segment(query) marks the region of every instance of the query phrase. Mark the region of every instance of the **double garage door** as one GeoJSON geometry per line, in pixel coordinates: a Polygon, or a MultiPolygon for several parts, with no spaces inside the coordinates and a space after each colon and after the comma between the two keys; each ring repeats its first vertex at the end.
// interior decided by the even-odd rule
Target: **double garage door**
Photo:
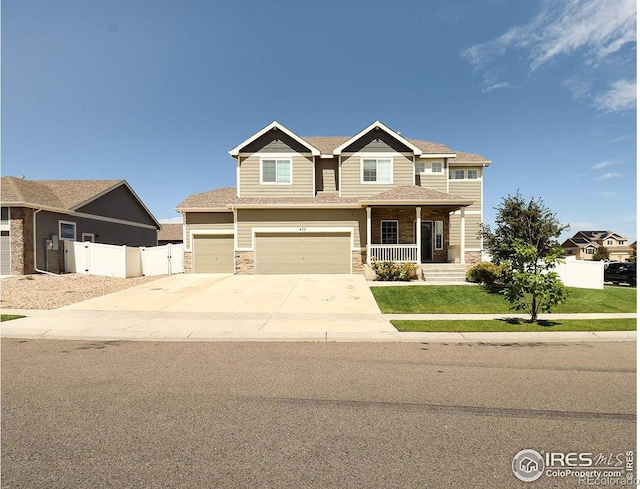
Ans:
{"type": "MultiPolygon", "coordinates": [[[[263,233],[256,233],[254,260],[254,269],[256,274],[351,274],[351,234],[347,232],[263,233]]],[[[195,273],[234,273],[234,238],[229,235],[194,235],[193,268],[195,273]]]]}
{"type": "Polygon", "coordinates": [[[254,263],[257,274],[347,274],[351,273],[351,238],[349,232],[306,233],[256,233],[254,263]]]}

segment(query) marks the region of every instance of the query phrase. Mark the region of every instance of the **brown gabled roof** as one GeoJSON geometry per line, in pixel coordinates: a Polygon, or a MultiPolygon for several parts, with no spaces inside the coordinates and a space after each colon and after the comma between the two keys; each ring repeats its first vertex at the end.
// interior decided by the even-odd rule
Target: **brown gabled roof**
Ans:
{"type": "Polygon", "coordinates": [[[404,202],[411,203],[422,202],[426,204],[431,203],[446,204],[450,202],[453,205],[457,204],[468,205],[472,203],[471,199],[455,195],[441,192],[431,189],[413,185],[414,186],[398,186],[389,190],[367,198],[360,199],[359,201],[365,203],[387,202],[400,203],[404,202]]]}
{"type": "Polygon", "coordinates": [[[71,210],[124,182],[123,180],[28,180],[7,176],[1,178],[1,199],[3,203],[15,203],[36,205],[67,210],[71,210]]]}
{"type": "MultiPolygon", "coordinates": [[[[352,138],[349,137],[338,136],[332,137],[303,137],[303,139],[313,146],[320,150],[322,154],[332,154],[333,150],[352,138]]],[[[455,153],[449,147],[441,143],[437,143],[414,139],[408,138],[405,139],[416,146],[426,154],[442,154],[455,153]]]]}
{"type": "Polygon", "coordinates": [[[180,209],[203,208],[215,209],[218,208],[227,208],[231,204],[237,201],[237,192],[235,187],[226,187],[192,195],[188,197],[175,208],[180,212],[180,209]]]}
{"type": "Polygon", "coordinates": [[[174,223],[162,223],[159,231],[158,232],[158,240],[167,241],[175,241],[183,239],[183,228],[182,224],[174,223]]]}
{"type": "Polygon", "coordinates": [[[412,205],[418,203],[438,205],[467,206],[473,203],[471,199],[416,186],[399,186],[368,198],[350,197],[340,197],[337,192],[320,192],[314,197],[257,197],[237,198],[235,188],[229,187],[196,194],[188,197],[175,208],[180,212],[185,212],[191,210],[209,210],[228,211],[235,207],[260,207],[267,206],[280,207],[297,206],[304,207],[308,206],[347,207],[358,207],[365,204],[380,205],[391,203],[398,205],[412,205]]]}
{"type": "Polygon", "coordinates": [[[492,162],[481,155],[476,154],[461,152],[457,151],[453,151],[457,157],[449,159],[449,163],[469,163],[488,164],[492,162]]]}

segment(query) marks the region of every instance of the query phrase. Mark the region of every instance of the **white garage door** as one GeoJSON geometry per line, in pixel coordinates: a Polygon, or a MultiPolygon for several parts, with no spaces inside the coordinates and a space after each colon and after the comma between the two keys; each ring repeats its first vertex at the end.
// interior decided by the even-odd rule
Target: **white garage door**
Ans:
{"type": "Polygon", "coordinates": [[[264,233],[256,234],[255,262],[256,273],[263,274],[297,274],[301,273],[316,274],[347,274],[351,273],[351,238],[349,232],[326,232],[318,233],[308,232],[306,233],[264,233]]]}
{"type": "Polygon", "coordinates": [[[2,234],[0,238],[0,275],[10,275],[10,238],[9,231],[1,231],[2,234]]]}
{"type": "Polygon", "coordinates": [[[193,242],[193,254],[192,258],[193,266],[194,273],[234,273],[234,240],[232,235],[195,235],[193,242]]]}

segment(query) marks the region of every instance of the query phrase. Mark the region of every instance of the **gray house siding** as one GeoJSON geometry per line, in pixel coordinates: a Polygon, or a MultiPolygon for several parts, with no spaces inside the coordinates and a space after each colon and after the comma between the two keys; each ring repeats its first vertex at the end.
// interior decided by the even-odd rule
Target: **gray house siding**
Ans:
{"type": "Polygon", "coordinates": [[[257,152],[272,153],[295,152],[300,153],[310,153],[311,151],[306,147],[280,130],[273,130],[264,134],[241,149],[241,153],[253,153],[257,152]]]}
{"type": "Polygon", "coordinates": [[[82,207],[77,209],[77,212],[103,216],[117,219],[151,225],[157,225],[138,200],[125,185],[122,185],[82,207]]]}
{"type": "Polygon", "coordinates": [[[157,228],[147,228],[78,217],[64,214],[41,211],[36,216],[36,265],[38,269],[45,270],[55,273],[61,272],[60,265],[64,263],[61,243],[57,252],[49,251],[47,264],[46,241],[59,234],[59,221],[76,222],[76,241],[81,241],[83,232],[94,234],[96,243],[116,245],[139,246],[157,246],[157,228]]]}
{"type": "Polygon", "coordinates": [[[345,148],[344,147],[343,153],[361,152],[363,151],[372,152],[399,152],[397,153],[409,152],[412,150],[383,130],[372,130],[345,148]]]}

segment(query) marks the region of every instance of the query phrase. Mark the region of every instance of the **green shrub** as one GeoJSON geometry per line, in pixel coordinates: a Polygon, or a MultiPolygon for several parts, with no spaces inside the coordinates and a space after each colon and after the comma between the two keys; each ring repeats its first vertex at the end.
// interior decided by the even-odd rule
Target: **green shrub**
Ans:
{"type": "Polygon", "coordinates": [[[497,265],[491,262],[481,262],[472,266],[467,272],[466,277],[469,282],[480,283],[491,286],[497,283],[504,283],[507,275],[507,271],[503,266],[497,265]]]}
{"type": "Polygon", "coordinates": [[[371,266],[376,275],[375,280],[380,281],[408,281],[417,278],[417,266],[413,263],[400,263],[388,261],[372,261],[371,266]]]}

